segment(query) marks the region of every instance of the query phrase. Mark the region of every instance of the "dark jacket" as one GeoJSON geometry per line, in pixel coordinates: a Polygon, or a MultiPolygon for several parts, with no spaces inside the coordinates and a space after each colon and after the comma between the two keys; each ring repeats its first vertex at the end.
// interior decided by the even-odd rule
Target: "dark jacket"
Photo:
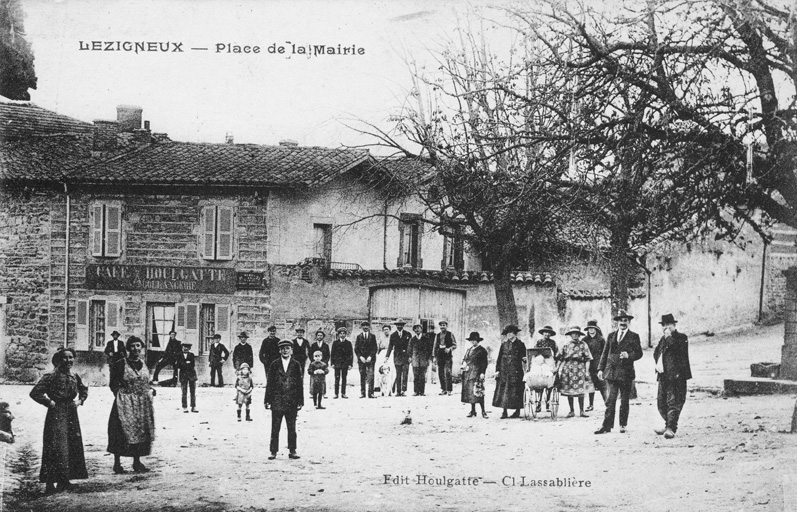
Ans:
{"type": "Polygon", "coordinates": [[[641,346],[640,339],[638,334],[628,330],[620,343],[617,342],[618,331],[611,332],[608,337],[598,365],[598,370],[603,372],[603,378],[606,380],[631,380],[635,379],[634,361],[639,360],[643,354],[641,346]],[[622,359],[619,358],[621,352],[628,352],[628,358],[622,359]]]}
{"type": "Polygon", "coordinates": [[[195,361],[195,355],[189,352],[186,357],[182,353],[175,358],[175,364],[179,371],[179,381],[182,382],[196,381],[197,377],[195,361]]]}
{"type": "MultiPolygon", "coordinates": [[[[680,379],[687,380],[692,378],[688,352],[688,337],[680,332],[674,331],[670,338],[662,337],[655,349],[653,356],[656,363],[661,356],[664,373],[663,375],[666,379],[671,380],[680,379]]],[[[662,374],[657,374],[657,380],[662,380],[662,374]]]]}
{"type": "Polygon", "coordinates": [[[606,342],[601,333],[598,332],[594,338],[588,335],[583,338],[583,340],[587,345],[593,358],[589,363],[589,371],[592,375],[597,373],[600,360],[606,342]]]}
{"type": "Polygon", "coordinates": [[[429,334],[421,334],[421,337],[414,336],[411,338],[408,346],[408,351],[410,362],[413,367],[420,367],[424,368],[428,366],[432,358],[433,342],[429,334]]]}
{"type": "Polygon", "coordinates": [[[318,347],[317,343],[314,341],[310,346],[308,350],[308,355],[311,360],[313,359],[313,355],[316,351],[320,350],[322,353],[322,361],[329,364],[330,356],[330,349],[328,344],[323,341],[321,347],[318,347]]]}
{"type": "Polygon", "coordinates": [[[221,343],[215,344],[212,343],[210,347],[209,352],[208,362],[210,366],[219,366],[223,364],[227,360],[229,356],[229,352],[227,348],[221,343]]]}
{"type": "Polygon", "coordinates": [[[391,334],[386,357],[388,359],[393,352],[394,360],[394,365],[401,366],[407,365],[409,361],[408,348],[410,340],[413,336],[407,331],[403,329],[400,333],[396,331],[391,334]]]}
{"type": "Polygon", "coordinates": [[[292,340],[293,342],[293,352],[292,357],[297,360],[303,369],[309,357],[308,351],[310,345],[310,341],[305,338],[301,337],[297,337],[292,340]],[[300,339],[304,341],[300,346],[299,341],[300,339]]]}
{"type": "Polygon", "coordinates": [[[171,356],[173,358],[181,354],[182,352],[182,342],[175,338],[169,340],[165,348],[165,355],[171,356]]]}
{"type": "Polygon", "coordinates": [[[121,339],[116,339],[116,351],[114,351],[113,344],[113,340],[109,340],[104,350],[105,355],[109,358],[109,364],[125,359],[127,355],[125,344],[121,339]]]}
{"type": "Polygon", "coordinates": [[[452,332],[446,331],[445,333],[441,332],[436,335],[435,343],[433,352],[433,356],[437,359],[442,361],[451,360],[453,356],[452,352],[457,346],[455,337],[452,332]],[[445,351],[446,348],[451,348],[452,350],[448,352],[445,351]]]}
{"type": "Polygon", "coordinates": [[[259,359],[266,369],[268,369],[273,361],[280,358],[278,344],[280,340],[277,336],[269,336],[262,341],[259,353],[259,359]]]}
{"type": "Polygon", "coordinates": [[[342,340],[335,339],[332,344],[330,355],[330,363],[333,367],[338,368],[350,367],[353,366],[354,353],[351,342],[347,339],[342,340]]]}
{"type": "Polygon", "coordinates": [[[277,411],[286,411],[295,410],[300,406],[304,406],[303,379],[303,375],[302,370],[298,362],[292,358],[289,361],[286,373],[280,358],[272,362],[267,373],[267,383],[264,403],[269,404],[271,409],[277,411]]]}
{"type": "Polygon", "coordinates": [[[363,365],[365,364],[370,365],[374,365],[376,356],[378,352],[378,347],[375,334],[369,332],[367,336],[363,333],[358,335],[355,341],[354,351],[358,364],[363,365]],[[368,363],[364,363],[359,359],[362,357],[366,359],[370,357],[371,359],[368,363]]]}
{"type": "Polygon", "coordinates": [[[247,363],[251,369],[253,365],[253,351],[252,346],[248,343],[244,344],[240,343],[234,347],[232,356],[233,360],[233,366],[237,371],[242,363],[247,363]]]}

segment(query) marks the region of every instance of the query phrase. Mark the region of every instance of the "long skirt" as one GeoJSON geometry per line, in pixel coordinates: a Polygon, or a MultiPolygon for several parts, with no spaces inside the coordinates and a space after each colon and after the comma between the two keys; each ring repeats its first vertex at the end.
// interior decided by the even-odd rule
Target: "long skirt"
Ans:
{"type": "Polygon", "coordinates": [[[59,482],[74,479],[84,479],[88,478],[85,461],[81,430],[76,405],[71,402],[56,403],[53,408],[48,409],[44,426],[42,460],[40,475],[40,482],[59,482]]]}
{"type": "Polygon", "coordinates": [[[508,409],[519,409],[523,407],[524,383],[521,375],[521,379],[507,379],[501,378],[496,381],[496,387],[492,403],[493,407],[508,409]]]}
{"type": "Polygon", "coordinates": [[[475,404],[483,401],[484,397],[484,383],[479,378],[480,374],[478,368],[471,367],[463,375],[461,394],[461,402],[475,404]]]}

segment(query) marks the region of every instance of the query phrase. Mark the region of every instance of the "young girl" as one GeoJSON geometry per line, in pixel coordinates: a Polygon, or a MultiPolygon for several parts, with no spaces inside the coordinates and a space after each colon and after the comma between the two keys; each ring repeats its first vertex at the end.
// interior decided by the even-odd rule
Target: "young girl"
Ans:
{"type": "Polygon", "coordinates": [[[564,347],[557,357],[562,362],[559,370],[560,380],[560,394],[567,396],[570,411],[567,417],[574,417],[574,397],[578,398],[580,417],[589,417],[584,411],[584,394],[595,391],[590,378],[588,370],[588,362],[593,358],[586,343],[581,338],[583,334],[577,325],[570,328],[566,334],[572,338],[564,347]]]}
{"type": "Polygon", "coordinates": [[[238,375],[235,386],[237,391],[236,402],[238,405],[237,414],[237,418],[240,423],[241,419],[241,413],[242,405],[246,404],[246,421],[252,421],[250,414],[251,397],[253,389],[253,383],[250,374],[250,369],[248,363],[242,363],[239,368],[238,375]]]}

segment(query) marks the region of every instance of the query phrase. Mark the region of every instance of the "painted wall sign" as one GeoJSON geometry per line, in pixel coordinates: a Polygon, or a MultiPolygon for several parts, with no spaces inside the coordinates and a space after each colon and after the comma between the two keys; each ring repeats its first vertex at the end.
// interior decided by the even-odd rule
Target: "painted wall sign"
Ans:
{"type": "Polygon", "coordinates": [[[236,288],[239,290],[262,290],[264,287],[264,273],[260,272],[236,272],[236,288]]]}
{"type": "Polygon", "coordinates": [[[233,294],[236,290],[236,277],[234,269],[220,268],[185,267],[132,265],[88,264],[86,268],[86,287],[96,290],[158,291],[221,294],[233,294]]]}

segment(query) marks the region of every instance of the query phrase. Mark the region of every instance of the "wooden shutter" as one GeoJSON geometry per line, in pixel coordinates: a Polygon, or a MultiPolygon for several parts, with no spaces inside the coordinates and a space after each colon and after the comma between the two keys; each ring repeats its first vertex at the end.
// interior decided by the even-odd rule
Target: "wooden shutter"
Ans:
{"type": "MultiPolygon", "coordinates": [[[[115,330],[122,332],[123,323],[122,314],[122,303],[119,301],[107,300],[105,305],[106,309],[105,314],[105,324],[106,336],[110,336],[110,333],[115,330]]],[[[98,341],[98,343],[104,343],[99,341],[98,341]]]]}
{"type": "Polygon", "coordinates": [[[105,256],[114,257],[120,256],[121,252],[121,208],[116,205],[107,205],[105,208],[106,211],[105,232],[106,245],[105,256]]]}
{"type": "Polygon", "coordinates": [[[90,350],[89,335],[89,302],[86,300],[78,300],[76,304],[76,317],[75,321],[76,331],[76,336],[74,342],[75,350],[90,350]]]}
{"type": "Polygon", "coordinates": [[[216,208],[213,206],[205,206],[202,211],[202,257],[205,259],[215,259],[215,238],[216,216],[216,208]]]}
{"type": "Polygon", "coordinates": [[[185,340],[186,330],[186,304],[176,304],[176,312],[175,331],[178,339],[185,340]]]}
{"type": "Polygon", "coordinates": [[[104,209],[103,205],[95,205],[91,207],[90,214],[90,244],[92,256],[103,256],[103,225],[104,209]]]}
{"type": "Polygon", "coordinates": [[[198,347],[199,339],[199,304],[185,304],[186,311],[185,316],[185,338],[183,341],[191,343],[198,347]]]}
{"type": "Polygon", "coordinates": [[[231,306],[226,304],[217,304],[215,307],[215,334],[220,334],[222,343],[229,348],[230,344],[230,328],[231,306]]]}
{"type": "Polygon", "coordinates": [[[216,258],[226,260],[232,259],[233,227],[233,209],[229,207],[220,207],[217,207],[218,216],[217,235],[217,247],[216,258]]]}

